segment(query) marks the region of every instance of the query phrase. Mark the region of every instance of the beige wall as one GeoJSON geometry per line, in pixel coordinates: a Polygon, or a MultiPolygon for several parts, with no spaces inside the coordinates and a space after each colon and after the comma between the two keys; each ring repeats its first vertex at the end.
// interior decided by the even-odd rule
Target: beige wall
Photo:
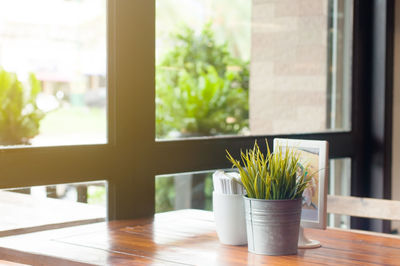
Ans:
{"type": "Polygon", "coordinates": [[[250,72],[250,130],[252,134],[266,134],[321,131],[326,129],[327,39],[327,0],[253,0],[252,31],[252,48],[250,72]]]}
{"type": "MultiPolygon", "coordinates": [[[[395,36],[394,59],[394,87],[393,110],[393,148],[392,167],[392,199],[396,200],[400,200],[400,74],[399,76],[400,70],[400,3],[396,1],[395,4],[395,36]]],[[[400,232],[400,222],[393,222],[393,227],[398,229],[400,232]]]]}

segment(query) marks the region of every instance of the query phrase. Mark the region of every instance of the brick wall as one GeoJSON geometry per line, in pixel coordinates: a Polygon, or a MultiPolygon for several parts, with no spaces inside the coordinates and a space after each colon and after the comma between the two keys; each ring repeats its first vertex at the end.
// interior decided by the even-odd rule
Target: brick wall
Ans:
{"type": "Polygon", "coordinates": [[[252,36],[250,76],[250,128],[251,134],[267,134],[322,131],[326,129],[327,51],[327,24],[328,0],[253,0],[252,7],[252,36]]]}

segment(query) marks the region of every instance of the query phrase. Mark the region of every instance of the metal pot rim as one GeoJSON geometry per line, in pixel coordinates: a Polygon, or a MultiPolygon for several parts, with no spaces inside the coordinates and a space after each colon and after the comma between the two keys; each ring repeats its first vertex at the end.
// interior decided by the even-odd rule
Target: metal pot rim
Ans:
{"type": "Polygon", "coordinates": [[[284,199],[272,200],[260,199],[254,198],[250,198],[246,195],[243,195],[243,198],[246,200],[256,201],[271,202],[294,202],[302,199],[301,197],[296,199],[284,199]]]}

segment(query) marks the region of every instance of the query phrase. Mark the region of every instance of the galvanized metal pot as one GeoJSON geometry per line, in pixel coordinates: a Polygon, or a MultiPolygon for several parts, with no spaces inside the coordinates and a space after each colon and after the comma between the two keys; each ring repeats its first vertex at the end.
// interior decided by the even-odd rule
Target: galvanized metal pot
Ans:
{"type": "Polygon", "coordinates": [[[295,254],[297,253],[299,229],[301,216],[301,198],[294,200],[271,200],[255,199],[244,196],[245,210],[248,244],[248,250],[253,253],[267,255],[284,255],[295,254]]]}

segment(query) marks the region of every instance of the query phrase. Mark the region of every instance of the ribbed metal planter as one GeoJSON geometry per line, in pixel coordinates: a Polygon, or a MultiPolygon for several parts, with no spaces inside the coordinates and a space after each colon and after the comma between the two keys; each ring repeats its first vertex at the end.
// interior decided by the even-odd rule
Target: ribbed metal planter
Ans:
{"type": "Polygon", "coordinates": [[[296,200],[270,200],[254,199],[244,196],[246,222],[248,243],[248,250],[253,253],[267,255],[282,255],[297,254],[298,240],[301,212],[301,198],[296,200]]]}

